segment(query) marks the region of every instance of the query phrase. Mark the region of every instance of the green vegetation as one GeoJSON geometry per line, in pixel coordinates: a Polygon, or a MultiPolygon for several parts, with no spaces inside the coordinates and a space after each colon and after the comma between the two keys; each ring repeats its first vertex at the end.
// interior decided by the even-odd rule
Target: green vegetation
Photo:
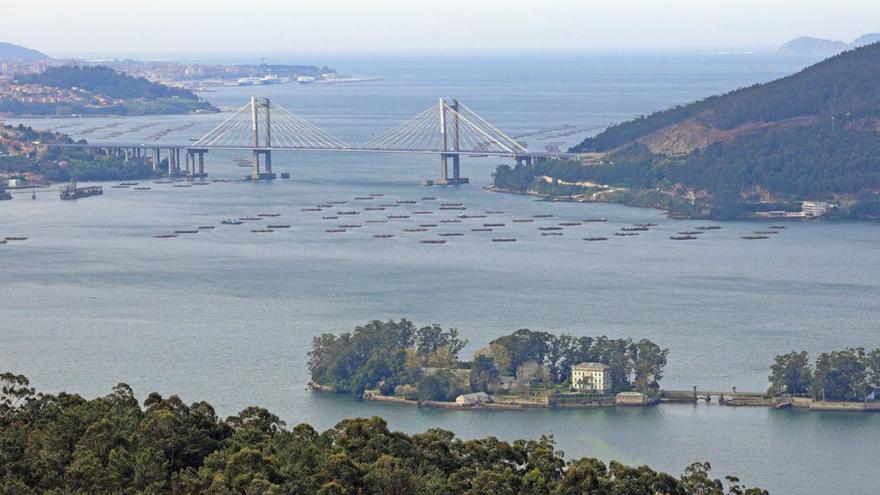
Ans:
{"type": "Polygon", "coordinates": [[[810,366],[807,352],[792,352],[776,356],[769,378],[771,384],[769,392],[775,395],[811,396],[815,399],[842,401],[864,401],[873,390],[880,389],[880,348],[867,352],[862,348],[852,348],[844,350],[823,353],[817,358],[814,366],[810,366]]]}
{"type": "MultiPolygon", "coordinates": [[[[10,155],[0,154],[0,172],[11,174],[33,174],[51,182],[62,182],[74,179],[86,181],[105,181],[147,178],[153,176],[152,165],[146,158],[124,160],[120,157],[94,153],[90,153],[83,149],[69,148],[46,148],[37,146],[35,151],[28,154],[21,152],[10,155]]],[[[74,143],[72,139],[63,134],[33,129],[28,126],[0,126],[0,138],[13,140],[24,145],[28,143],[74,143]]]]}
{"type": "Polygon", "coordinates": [[[595,137],[587,138],[571,151],[608,151],[632,142],[651,133],[691,118],[698,118],[703,122],[719,129],[730,130],[746,123],[761,122],[778,122],[798,117],[815,117],[830,121],[835,116],[843,127],[848,115],[853,121],[868,117],[880,117],[880,89],[877,85],[875,76],[880,69],[880,42],[842,53],[811,66],[794,75],[763,84],[759,84],[645,116],[612,126],[595,137]]]}
{"type": "Polygon", "coordinates": [[[14,114],[53,115],[85,114],[118,115],[171,114],[198,112],[217,112],[216,108],[201,99],[190,90],[169,86],[130,76],[102,66],[62,66],[47,68],[43,73],[18,76],[16,83],[42,85],[68,92],[49,102],[26,101],[14,98],[0,98],[0,111],[14,114]]]}
{"type": "Polygon", "coordinates": [[[658,390],[669,351],[645,339],[635,342],[630,339],[610,339],[606,337],[575,337],[567,334],[557,335],[524,329],[494,340],[486,348],[478,350],[472,363],[459,361],[458,354],[466,343],[455,329],[445,330],[436,325],[419,328],[407,320],[385,322],[373,321],[341,335],[325,334],[314,338],[308,364],[313,383],[339,393],[350,393],[360,398],[364,391],[377,389],[384,395],[393,395],[422,400],[451,400],[461,393],[481,391],[500,391],[500,378],[506,376],[527,381],[527,386],[544,387],[570,384],[572,365],[587,361],[604,363],[610,367],[613,391],[634,390],[649,392],[658,390]],[[535,369],[524,378],[521,368],[524,364],[535,369]]]}
{"type": "Polygon", "coordinates": [[[18,82],[25,84],[36,84],[66,89],[77,88],[91,92],[108,96],[112,98],[141,98],[149,100],[174,97],[197,100],[196,95],[190,91],[182,88],[171,87],[149,81],[144,78],[136,78],[116,71],[108,67],[100,66],[62,66],[47,68],[43,73],[23,75],[17,78],[18,82]]]}
{"type": "Polygon", "coordinates": [[[413,435],[390,431],[382,418],[344,420],[322,433],[303,423],[289,430],[279,418],[263,408],[249,407],[223,421],[207,401],[186,405],[179,397],[151,393],[140,406],[129,386],[120,383],[108,396],[88,400],[74,393],[37,394],[23,375],[0,374],[0,494],[182,494],[319,495],[372,494],[572,495],[584,493],[626,495],[766,495],[766,490],[744,487],[738,478],[712,479],[709,463],[693,463],[679,478],[642,466],[633,468],[612,460],[609,464],[588,457],[565,461],[551,437],[507,443],[492,437],[480,440],[460,440],[452,432],[436,429],[413,435]]]}
{"type": "Polygon", "coordinates": [[[613,201],[639,206],[655,206],[688,216],[735,218],[753,216],[757,211],[797,209],[802,200],[841,200],[842,206],[835,215],[850,218],[880,218],[880,171],[876,166],[876,157],[880,155],[880,92],[873,77],[880,68],[880,42],[840,54],[786,78],[745,88],[618,124],[570,149],[574,152],[596,152],[602,155],[590,164],[562,161],[515,167],[500,166],[495,173],[495,186],[500,189],[561,197],[586,194],[586,200],[613,201]],[[633,190],[626,193],[609,194],[543,182],[543,175],[567,182],[589,182],[633,190]]]}

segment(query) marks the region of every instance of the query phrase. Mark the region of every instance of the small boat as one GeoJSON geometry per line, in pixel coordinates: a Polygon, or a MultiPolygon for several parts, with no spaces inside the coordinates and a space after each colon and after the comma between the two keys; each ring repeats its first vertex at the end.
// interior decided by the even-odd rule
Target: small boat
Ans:
{"type": "Polygon", "coordinates": [[[410,228],[406,229],[403,229],[404,232],[425,232],[428,230],[425,228],[410,228]]]}
{"type": "Polygon", "coordinates": [[[322,208],[302,208],[301,211],[306,212],[317,212],[322,211],[322,208]]]}
{"type": "Polygon", "coordinates": [[[462,206],[442,206],[438,209],[444,211],[461,211],[466,210],[466,207],[462,206]]]}
{"type": "Polygon", "coordinates": [[[486,214],[489,215],[493,215],[504,214],[504,211],[496,210],[489,210],[491,211],[486,211],[486,214]]]}
{"type": "Polygon", "coordinates": [[[285,229],[290,228],[290,225],[288,224],[281,224],[277,225],[267,225],[267,228],[270,229],[285,229]]]}
{"type": "Polygon", "coordinates": [[[453,232],[449,233],[442,233],[438,234],[439,236],[446,237],[454,237],[461,236],[465,235],[462,233],[456,232],[453,232]]]}
{"type": "Polygon", "coordinates": [[[196,230],[175,230],[174,233],[177,234],[196,234],[200,231],[196,230]]]}
{"type": "Polygon", "coordinates": [[[427,196],[420,199],[423,201],[431,201],[436,200],[436,197],[427,196]]]}
{"type": "Polygon", "coordinates": [[[250,231],[253,233],[270,233],[274,232],[274,230],[266,228],[267,229],[256,229],[250,231]]]}
{"type": "Polygon", "coordinates": [[[197,182],[193,182],[192,185],[201,186],[210,185],[210,183],[206,181],[199,181],[197,182]]]}
{"type": "Polygon", "coordinates": [[[562,222],[557,225],[562,226],[578,226],[582,224],[579,222],[562,222]]]}
{"type": "Polygon", "coordinates": [[[440,204],[442,205],[440,206],[450,206],[454,207],[457,206],[461,206],[464,204],[460,202],[444,202],[440,204]]]}
{"type": "Polygon", "coordinates": [[[459,214],[458,217],[462,219],[469,219],[486,218],[486,215],[477,214],[473,215],[463,214],[459,214]]]}
{"type": "Polygon", "coordinates": [[[491,232],[494,230],[491,228],[472,228],[471,231],[474,232],[491,232]]]}
{"type": "Polygon", "coordinates": [[[327,233],[343,233],[347,231],[344,229],[328,229],[324,231],[327,233]]]}
{"type": "Polygon", "coordinates": [[[129,186],[136,186],[140,183],[136,182],[122,182],[118,185],[129,186]]]}
{"type": "Polygon", "coordinates": [[[357,211],[338,211],[337,214],[340,215],[357,215],[361,212],[357,211]]]}
{"type": "Polygon", "coordinates": [[[640,234],[637,232],[615,232],[614,235],[617,236],[636,236],[640,234]]]}
{"type": "Polygon", "coordinates": [[[419,227],[428,228],[438,227],[437,226],[437,224],[420,224],[419,227]]]}
{"type": "Polygon", "coordinates": [[[317,207],[316,208],[324,209],[327,208],[331,208],[334,206],[330,204],[319,204],[315,206],[317,207]]]}
{"type": "Polygon", "coordinates": [[[398,204],[414,204],[417,202],[414,200],[400,200],[395,202],[398,204]]]}
{"type": "Polygon", "coordinates": [[[374,197],[381,197],[385,196],[385,193],[370,193],[369,196],[374,197]]]}
{"type": "Polygon", "coordinates": [[[685,235],[685,236],[689,235],[693,236],[694,235],[699,235],[703,233],[703,231],[681,231],[676,233],[679,235],[685,235]]]}
{"type": "Polygon", "coordinates": [[[389,221],[387,220],[367,220],[366,223],[389,223],[389,221]]]}
{"type": "Polygon", "coordinates": [[[708,226],[699,226],[695,228],[698,230],[720,230],[722,226],[714,225],[710,225],[708,226]]]}
{"type": "Polygon", "coordinates": [[[24,236],[7,236],[9,237],[1,238],[5,241],[21,241],[28,240],[28,237],[24,236]]]}
{"type": "Polygon", "coordinates": [[[586,218],[582,221],[590,223],[601,222],[606,222],[606,219],[604,218],[586,218]]]}
{"type": "Polygon", "coordinates": [[[411,214],[418,215],[427,215],[432,214],[435,212],[431,211],[416,211],[411,214]]]}
{"type": "Polygon", "coordinates": [[[257,216],[260,217],[279,217],[280,215],[280,213],[258,213],[257,216]]]}
{"type": "Polygon", "coordinates": [[[179,237],[175,234],[158,234],[151,237],[156,238],[174,238],[179,237]]]}
{"type": "Polygon", "coordinates": [[[382,211],[386,209],[383,207],[368,207],[363,209],[366,211],[382,211]]]}
{"type": "Polygon", "coordinates": [[[197,229],[202,230],[211,230],[215,229],[215,226],[198,226],[197,229]]]}
{"type": "Polygon", "coordinates": [[[241,220],[233,219],[229,219],[225,220],[222,220],[220,223],[224,225],[241,225],[243,222],[241,220]]]}
{"type": "Polygon", "coordinates": [[[359,228],[363,227],[359,224],[342,224],[338,225],[339,228],[348,229],[359,228]]]}
{"type": "Polygon", "coordinates": [[[120,189],[125,189],[131,187],[127,185],[123,185],[119,184],[121,185],[115,185],[111,186],[111,188],[120,189]]]}
{"type": "Polygon", "coordinates": [[[371,200],[375,199],[375,198],[371,196],[368,196],[364,197],[357,197],[353,198],[356,200],[371,200]]]}
{"type": "Polygon", "coordinates": [[[461,220],[459,219],[443,219],[439,221],[442,223],[461,223],[461,220]]]}
{"type": "Polygon", "coordinates": [[[379,238],[383,239],[395,237],[391,234],[376,234],[372,236],[375,238],[379,238]]]}
{"type": "Polygon", "coordinates": [[[675,235],[670,237],[671,240],[695,240],[699,238],[697,236],[689,235],[675,235]]]}
{"type": "Polygon", "coordinates": [[[149,187],[144,186],[140,186],[138,187],[134,187],[133,190],[142,191],[147,190],[151,190],[151,188],[149,187]]]}
{"type": "Polygon", "coordinates": [[[516,242],[516,238],[494,238],[493,237],[492,242],[516,242]]]}
{"type": "Polygon", "coordinates": [[[259,221],[263,219],[259,217],[247,216],[249,217],[239,217],[238,220],[243,221],[259,221]]]}
{"type": "Polygon", "coordinates": [[[503,227],[506,225],[503,223],[484,223],[483,226],[486,227],[503,227]]]}
{"type": "Polygon", "coordinates": [[[658,226],[658,224],[654,223],[641,223],[639,224],[634,224],[634,226],[639,227],[644,227],[646,228],[658,226]]]}
{"type": "Polygon", "coordinates": [[[776,230],[779,229],[785,229],[785,226],[783,225],[772,225],[768,228],[776,230]]]}
{"type": "Polygon", "coordinates": [[[409,215],[391,215],[386,218],[393,219],[403,219],[410,218],[409,215]]]}
{"type": "Polygon", "coordinates": [[[2,245],[7,244],[7,243],[6,239],[2,238],[0,238],[0,245],[2,245]]]}
{"type": "MultiPolygon", "coordinates": [[[[192,187],[191,184],[174,184],[173,187],[178,188],[187,188],[192,187]]],[[[121,186],[124,187],[129,187],[127,186],[121,186]]],[[[116,187],[115,185],[114,187],[116,187]]]]}
{"type": "Polygon", "coordinates": [[[421,240],[420,242],[424,244],[444,244],[448,241],[445,240],[433,239],[430,239],[426,240],[421,240]]]}
{"type": "Polygon", "coordinates": [[[561,232],[542,232],[541,235],[544,236],[561,236],[564,234],[561,232]]]}
{"type": "Polygon", "coordinates": [[[532,218],[551,218],[555,215],[549,214],[537,214],[532,216],[534,217],[532,218]]]}
{"type": "Polygon", "coordinates": [[[744,236],[741,236],[742,239],[749,240],[754,240],[769,239],[769,237],[764,235],[748,235],[744,236]]]}
{"type": "Polygon", "coordinates": [[[530,223],[535,221],[532,219],[513,219],[512,222],[515,223],[530,223]]]}
{"type": "Polygon", "coordinates": [[[633,232],[644,231],[648,231],[649,229],[648,227],[640,226],[636,227],[622,227],[620,230],[624,232],[633,232]]]}
{"type": "Polygon", "coordinates": [[[538,230],[541,231],[557,231],[562,230],[562,227],[539,227],[538,230]]]}
{"type": "Polygon", "coordinates": [[[757,231],[753,231],[754,234],[761,235],[778,234],[779,232],[775,230],[759,230],[757,231]]]}
{"type": "Polygon", "coordinates": [[[326,201],[326,204],[335,205],[340,205],[345,204],[348,202],[346,201],[326,201]]]}
{"type": "Polygon", "coordinates": [[[158,180],[153,182],[155,184],[171,184],[174,183],[170,180],[158,180]]]}
{"type": "Polygon", "coordinates": [[[606,237],[600,237],[596,236],[598,237],[588,237],[582,239],[585,241],[606,241],[609,239],[606,237]]]}
{"type": "Polygon", "coordinates": [[[340,218],[337,216],[322,216],[322,219],[329,220],[334,220],[340,218]]]}

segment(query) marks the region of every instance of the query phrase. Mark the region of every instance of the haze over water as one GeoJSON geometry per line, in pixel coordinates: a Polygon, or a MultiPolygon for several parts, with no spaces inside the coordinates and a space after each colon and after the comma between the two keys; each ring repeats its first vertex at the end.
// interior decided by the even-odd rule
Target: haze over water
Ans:
{"type": "MultiPolygon", "coordinates": [[[[719,476],[731,472],[774,493],[871,493],[880,436],[879,415],[674,405],[642,409],[489,412],[449,411],[383,405],[308,392],[306,358],[313,335],[346,331],[368,320],[406,317],[418,323],[457,327],[470,342],[464,357],[495,338],[522,327],[580,335],[649,338],[671,350],[663,388],[765,390],[773,355],[794,349],[815,352],[852,346],[879,347],[880,227],[865,223],[793,222],[776,238],[758,242],[739,239],[767,222],[712,222],[724,227],[693,242],[669,241],[671,233],[711,222],[666,220],[658,211],[603,204],[561,204],[483,191],[498,160],[465,158],[461,168],[472,184],[453,188],[422,188],[417,183],[438,173],[435,157],[297,153],[274,155],[276,172],[291,171],[292,180],[269,183],[234,182],[182,189],[156,183],[149,192],[105,187],[105,196],[63,203],[50,193],[33,202],[24,194],[0,205],[0,235],[29,234],[27,242],[0,246],[0,369],[27,374],[40,390],[104,395],[120,380],[131,384],[142,400],[149,391],[180,395],[185,401],[208,400],[225,416],[253,404],[266,406],[289,423],[308,422],[323,430],[346,417],[382,415],[394,429],[414,432],[441,426],[468,438],[493,435],[509,440],[552,433],[570,457],[589,455],[649,465],[678,474],[690,461],[709,460],[719,476]],[[300,209],[328,201],[349,200],[351,210],[376,205],[352,199],[372,193],[385,193],[375,204],[437,196],[437,201],[329,221],[300,209]],[[291,229],[256,235],[246,226],[224,226],[189,237],[154,239],[152,235],[262,212],[278,212],[291,229]],[[556,215],[548,224],[604,216],[609,222],[568,228],[561,238],[541,237],[534,224],[513,224],[510,220],[543,213],[556,215]],[[468,213],[502,210],[504,215],[449,225],[437,222],[460,212],[437,212],[442,201],[464,202],[468,213]],[[437,247],[417,242],[437,234],[403,234],[417,223],[439,223],[438,231],[467,233],[437,247]],[[623,226],[650,221],[661,225],[637,237],[587,243],[581,237],[610,234],[623,226]],[[364,221],[429,208],[437,215],[368,225],[364,221]],[[508,224],[495,235],[469,232],[470,227],[495,220],[508,224]],[[363,228],[337,236],[323,232],[339,223],[363,223],[363,228]],[[491,243],[492,237],[517,237],[517,243],[491,243]],[[373,239],[375,233],[394,233],[394,239],[373,239]]],[[[636,57],[319,60],[347,74],[384,77],[383,81],[360,84],[233,88],[203,95],[216,104],[237,107],[256,91],[352,143],[359,143],[434,104],[438,96],[455,96],[502,129],[513,135],[569,124],[585,128],[630,117],[793,72],[804,64],[770,56],[636,57]]],[[[163,123],[116,139],[136,143],[160,128],[196,123],[190,130],[164,138],[180,144],[217,124],[223,116],[27,121],[38,127],[59,126],[76,137],[85,128],[120,122],[118,127],[84,136],[91,141],[145,123],[163,123]]],[[[232,162],[234,155],[210,152],[206,168],[211,178],[235,178],[245,172],[232,162]]],[[[524,138],[534,150],[554,140],[571,146],[587,133],[540,141],[524,138]]]]}

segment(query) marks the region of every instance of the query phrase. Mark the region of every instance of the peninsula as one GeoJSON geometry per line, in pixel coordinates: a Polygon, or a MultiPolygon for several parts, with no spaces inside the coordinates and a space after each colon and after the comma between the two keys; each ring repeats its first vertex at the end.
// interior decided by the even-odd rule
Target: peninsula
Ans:
{"type": "Polygon", "coordinates": [[[880,42],[841,53],[783,79],[756,85],[616,124],[572,147],[570,151],[584,154],[581,161],[552,160],[532,165],[499,166],[494,175],[495,190],[533,194],[560,200],[617,202],[637,206],[662,208],[677,216],[700,218],[806,217],[815,216],[862,219],[880,219],[880,177],[875,158],[880,155],[880,94],[875,77],[880,69],[880,42]]]}

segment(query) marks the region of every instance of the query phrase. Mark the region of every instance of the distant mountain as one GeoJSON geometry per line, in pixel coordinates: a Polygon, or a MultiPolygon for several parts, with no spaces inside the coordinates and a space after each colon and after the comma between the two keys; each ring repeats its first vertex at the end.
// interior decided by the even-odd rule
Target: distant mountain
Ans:
{"type": "Polygon", "coordinates": [[[820,56],[826,57],[839,53],[848,49],[855,48],[880,41],[880,33],[869,33],[861,36],[850,43],[842,41],[811,37],[798,37],[780,46],[776,53],[783,55],[797,55],[820,56]]]}
{"type": "Polygon", "coordinates": [[[519,192],[531,191],[537,183],[546,191],[548,178],[554,184],[614,186],[636,193],[651,192],[653,201],[671,201],[670,209],[697,216],[748,216],[758,209],[796,207],[804,200],[828,200],[858,207],[848,209],[853,217],[880,217],[880,85],[876,84],[880,68],[880,42],[849,50],[782,79],[755,85],[617,124],[571,148],[573,152],[591,153],[591,161],[538,164],[528,169],[496,171],[496,187],[519,192]]]}
{"type": "Polygon", "coordinates": [[[6,60],[29,61],[46,59],[51,58],[46,55],[36,50],[4,42],[0,42],[0,60],[6,60]]]}

